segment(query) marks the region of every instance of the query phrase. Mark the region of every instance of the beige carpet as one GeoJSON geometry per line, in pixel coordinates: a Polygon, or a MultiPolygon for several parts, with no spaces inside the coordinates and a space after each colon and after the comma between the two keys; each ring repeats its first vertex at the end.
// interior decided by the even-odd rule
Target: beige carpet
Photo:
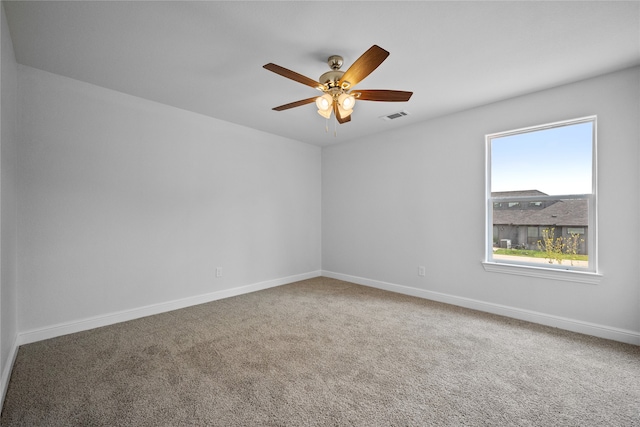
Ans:
{"type": "Polygon", "coordinates": [[[640,347],[618,343],[325,278],[319,278],[23,346],[19,350],[1,417],[2,426],[316,426],[640,426],[640,347]]]}

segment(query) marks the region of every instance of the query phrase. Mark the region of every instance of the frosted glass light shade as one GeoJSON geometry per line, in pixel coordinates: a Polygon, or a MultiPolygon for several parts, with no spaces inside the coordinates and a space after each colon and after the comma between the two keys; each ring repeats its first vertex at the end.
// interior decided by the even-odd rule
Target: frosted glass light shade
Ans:
{"type": "Polygon", "coordinates": [[[329,109],[325,110],[317,110],[318,114],[328,119],[329,119],[331,114],[331,110],[329,109]]]}
{"type": "Polygon", "coordinates": [[[355,97],[352,95],[348,95],[350,94],[342,93],[338,98],[338,102],[341,107],[345,110],[352,110],[354,105],[355,105],[355,97]]]}
{"type": "Polygon", "coordinates": [[[353,111],[353,109],[349,109],[347,110],[341,107],[339,103],[338,105],[338,109],[341,117],[344,118],[350,116],[353,111]]]}
{"type": "Polygon", "coordinates": [[[316,98],[316,104],[319,110],[322,111],[331,111],[332,104],[333,102],[333,98],[328,93],[316,98]]]}

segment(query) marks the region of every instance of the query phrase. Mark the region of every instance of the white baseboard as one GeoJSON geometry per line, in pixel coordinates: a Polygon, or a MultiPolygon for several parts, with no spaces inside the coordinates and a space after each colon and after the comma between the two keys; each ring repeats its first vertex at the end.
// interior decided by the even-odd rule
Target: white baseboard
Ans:
{"type": "Polygon", "coordinates": [[[16,335],[11,346],[10,352],[5,364],[2,368],[2,373],[0,379],[0,413],[2,410],[5,398],[7,392],[12,370],[14,365],[17,354],[18,346],[18,336],[16,335]]]}
{"type": "Polygon", "coordinates": [[[320,276],[320,271],[305,273],[256,283],[185,298],[113,313],[78,320],[21,332],[17,336],[16,347],[22,345],[56,337],[131,320],[222,299],[249,293],[320,276]]]}
{"type": "Polygon", "coordinates": [[[371,287],[422,298],[508,317],[579,333],[636,345],[640,345],[640,332],[622,329],[571,319],[528,310],[467,298],[380,281],[323,270],[322,276],[333,278],[371,287]]]}

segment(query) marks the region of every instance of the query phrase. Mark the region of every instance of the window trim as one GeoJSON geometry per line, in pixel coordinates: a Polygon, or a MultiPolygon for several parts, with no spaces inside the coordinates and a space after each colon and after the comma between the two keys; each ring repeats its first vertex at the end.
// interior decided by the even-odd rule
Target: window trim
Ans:
{"type": "Polygon", "coordinates": [[[572,270],[562,270],[536,266],[522,263],[521,264],[482,261],[483,269],[488,272],[501,273],[522,276],[564,281],[575,282],[586,284],[599,284],[603,276],[601,273],[595,272],[572,270]]]}
{"type": "Polygon", "coordinates": [[[574,119],[560,121],[485,135],[485,255],[482,264],[486,271],[571,281],[594,284],[599,282],[601,277],[598,266],[597,191],[597,116],[593,115],[574,119]],[[589,259],[589,267],[584,268],[560,265],[551,265],[542,267],[541,265],[514,260],[493,260],[493,209],[494,203],[518,200],[524,202],[541,199],[538,197],[519,197],[497,198],[491,196],[491,140],[498,138],[537,131],[578,124],[592,122],[592,189],[591,194],[579,195],[558,195],[548,196],[549,199],[587,199],[589,207],[589,220],[587,232],[587,239],[589,259]]]}

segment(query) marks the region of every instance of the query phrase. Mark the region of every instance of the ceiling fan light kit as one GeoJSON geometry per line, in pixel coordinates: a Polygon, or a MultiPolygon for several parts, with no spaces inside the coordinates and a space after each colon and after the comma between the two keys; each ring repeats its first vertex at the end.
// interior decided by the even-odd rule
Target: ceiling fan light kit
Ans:
{"type": "Polygon", "coordinates": [[[338,123],[342,124],[351,120],[351,115],[357,99],[364,101],[405,102],[412,96],[412,92],[391,90],[367,90],[353,91],[352,88],[365,78],[372,72],[389,56],[389,52],[376,45],[374,45],[362,55],[345,71],[339,71],[344,62],[342,57],[338,55],[330,56],[327,62],[331,70],[321,75],[318,81],[312,79],[272,63],[266,64],[263,68],[290,79],[322,91],[323,95],[294,102],[273,108],[277,112],[315,102],[318,109],[317,113],[328,120],[333,112],[338,123]]]}

